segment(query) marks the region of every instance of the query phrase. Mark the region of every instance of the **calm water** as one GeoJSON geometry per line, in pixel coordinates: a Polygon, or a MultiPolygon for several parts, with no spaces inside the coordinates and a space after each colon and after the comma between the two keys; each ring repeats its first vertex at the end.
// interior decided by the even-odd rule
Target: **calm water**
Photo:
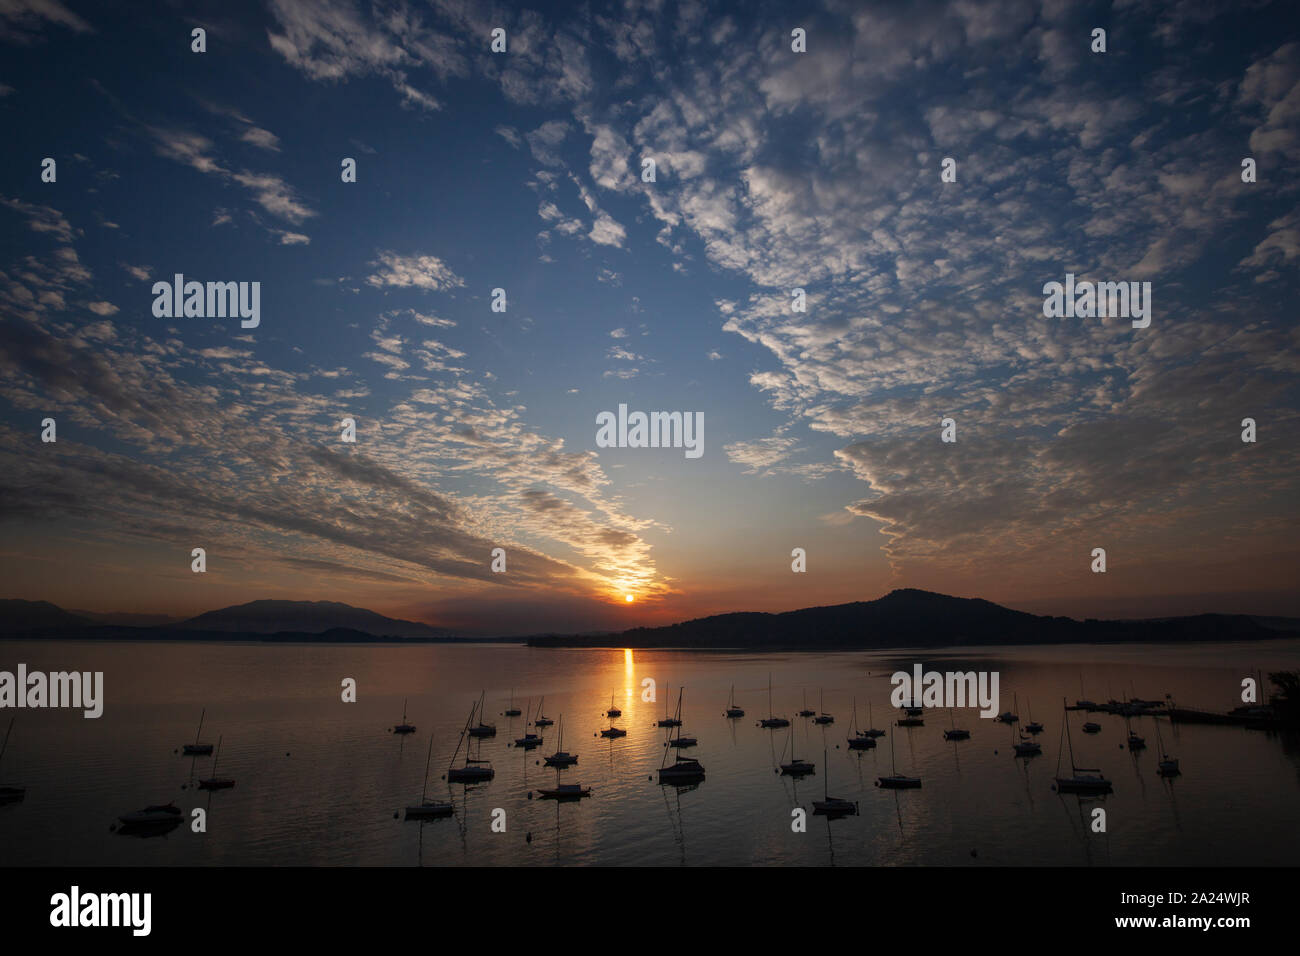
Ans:
{"type": "Polygon", "coordinates": [[[1115,782],[1115,793],[1097,802],[1053,793],[1063,698],[1173,697],[1182,705],[1227,710],[1242,679],[1260,669],[1300,669],[1300,641],[1228,645],[1010,648],[924,652],[926,670],[999,669],[1003,704],[1046,723],[1042,757],[1019,761],[1011,755],[1011,729],[967,712],[956,719],[974,738],[949,744],[941,737],[948,715],[928,712],[924,728],[896,728],[887,676],[919,659],[898,653],[778,654],[532,649],[513,645],[329,646],[32,643],[0,641],[0,669],[105,671],[106,713],[96,721],[72,711],[2,711],[18,717],[0,780],[29,788],[24,803],[0,807],[0,864],[485,865],[573,864],[706,865],[1294,864],[1300,854],[1300,739],[1230,727],[1161,725],[1184,775],[1169,782],[1157,776],[1154,719],[1132,721],[1150,748],[1133,756],[1122,747],[1126,726],[1119,716],[1071,714],[1078,763],[1099,768],[1115,782]],[[529,753],[508,745],[523,732],[524,718],[503,718],[513,688],[520,709],[544,694],[546,715],[564,719],[564,747],[581,758],[561,779],[595,788],[593,798],[564,804],[527,798],[537,786],[553,786],[558,774],[538,763],[556,748],[559,725],[545,729],[545,745],[529,753]],[[685,684],[684,731],[697,736],[707,780],[681,792],[654,782],[668,732],[652,725],[674,702],[685,684]],[[480,688],[499,733],[481,748],[497,769],[494,781],[469,788],[440,780],[480,688]],[[110,831],[118,814],[168,801],[208,810],[206,835],[180,826],[164,837],[137,839],[110,831]],[[899,772],[923,777],[923,790],[892,792],[873,787],[874,778],[891,772],[889,736],[861,755],[846,747],[854,695],[863,728],[871,702],[873,723],[893,736],[899,772]],[[237,780],[236,789],[209,794],[183,787],[194,777],[210,775],[212,758],[185,758],[174,751],[194,737],[201,707],[208,708],[203,740],[225,739],[218,771],[237,780]],[[817,762],[817,775],[796,783],[773,772],[791,742],[789,732],[760,730],[771,672],[776,711],[793,719],[797,755],[817,762]],[[420,799],[429,735],[434,735],[430,796],[455,802],[456,817],[416,824],[393,814],[420,799]],[[811,801],[822,797],[827,771],[832,794],[860,802],[861,815],[829,821],[811,816],[811,801]],[[817,710],[822,694],[836,722],[825,729],[793,716],[805,700],[817,710]],[[613,689],[627,738],[599,739],[613,689]],[[401,719],[404,696],[417,733],[403,738],[387,732],[401,719]],[[729,722],[723,714],[731,684],[747,717],[729,722]],[[1108,833],[1092,834],[1087,824],[1096,805],[1108,813],[1108,833]],[[791,832],[791,809],[809,809],[807,833],[791,832]],[[340,702],[340,681],[357,679],[359,702],[340,702]],[[646,676],[657,681],[658,701],[642,702],[639,687],[646,676]],[[493,809],[505,809],[507,833],[491,832],[493,809]],[[1077,732],[1086,718],[1104,725],[1095,738],[1077,732]]]}

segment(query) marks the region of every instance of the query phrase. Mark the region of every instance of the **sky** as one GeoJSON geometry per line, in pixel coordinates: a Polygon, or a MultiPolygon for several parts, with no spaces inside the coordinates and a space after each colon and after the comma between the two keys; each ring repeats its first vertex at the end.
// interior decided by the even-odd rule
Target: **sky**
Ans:
{"type": "Polygon", "coordinates": [[[167,5],[0,0],[0,594],[81,609],[183,616],[254,599],[334,600],[473,633],[605,630],[738,610],[780,610],[868,599],[911,586],[1079,618],[1214,612],[1300,615],[1297,503],[1297,268],[1300,252],[1300,16],[1289,2],[681,3],[555,4],[315,0],[167,5]],[[703,451],[597,446],[597,416],[620,407],[703,416],[703,451]],[[1150,283],[1151,319],[1044,316],[1045,284],[1077,280],[1150,283]],[[229,317],[155,315],[154,283],[259,282],[258,326],[229,317]]]}

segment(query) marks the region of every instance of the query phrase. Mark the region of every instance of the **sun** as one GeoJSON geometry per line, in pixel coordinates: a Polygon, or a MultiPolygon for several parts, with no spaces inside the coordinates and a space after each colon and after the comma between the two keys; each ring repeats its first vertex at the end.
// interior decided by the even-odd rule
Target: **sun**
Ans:
{"type": "Polygon", "coordinates": [[[628,593],[624,595],[625,602],[630,603],[634,602],[635,599],[633,594],[628,593]]]}

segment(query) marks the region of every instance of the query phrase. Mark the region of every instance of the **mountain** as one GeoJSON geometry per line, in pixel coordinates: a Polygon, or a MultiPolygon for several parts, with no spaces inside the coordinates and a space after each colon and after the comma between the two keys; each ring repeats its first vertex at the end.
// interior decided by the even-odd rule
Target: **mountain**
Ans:
{"type": "Polygon", "coordinates": [[[318,634],[332,630],[361,632],[377,637],[423,638],[448,636],[451,632],[421,623],[389,618],[372,611],[338,602],[314,601],[260,600],[206,612],[188,620],[172,625],[171,629],[184,631],[231,632],[251,634],[273,634],[279,632],[318,634]]]}
{"type": "Polygon", "coordinates": [[[68,613],[84,618],[90,623],[95,624],[134,627],[152,627],[163,626],[179,622],[184,619],[173,615],[124,612],[99,612],[76,609],[70,609],[68,613]]]}
{"type": "Polygon", "coordinates": [[[1265,626],[1245,615],[1204,614],[1191,617],[1130,621],[1101,621],[1042,616],[1014,610],[980,599],[961,598],[915,589],[897,589],[876,600],[774,613],[752,612],[726,613],[656,628],[635,628],[618,634],[578,636],[545,635],[528,639],[530,646],[730,648],[739,647],[842,649],[935,646],[1141,641],[1244,640],[1295,636],[1277,625],[1265,626]]]}
{"type": "Polygon", "coordinates": [[[17,599],[0,599],[0,633],[13,633],[31,631],[84,627],[94,622],[88,619],[68,612],[51,603],[43,601],[29,601],[17,599]]]}

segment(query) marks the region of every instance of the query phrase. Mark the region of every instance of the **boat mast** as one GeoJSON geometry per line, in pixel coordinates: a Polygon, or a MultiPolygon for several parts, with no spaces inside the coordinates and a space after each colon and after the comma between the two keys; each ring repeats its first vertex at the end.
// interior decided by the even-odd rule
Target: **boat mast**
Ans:
{"type": "Polygon", "coordinates": [[[11,717],[10,724],[6,732],[3,744],[0,747],[0,761],[2,761],[7,747],[8,740],[12,730],[16,717],[11,717]]]}
{"type": "Polygon", "coordinates": [[[220,735],[219,738],[213,765],[212,772],[213,779],[216,779],[216,773],[220,755],[222,740],[223,739],[220,735]]]}
{"type": "Polygon", "coordinates": [[[205,713],[205,707],[201,711],[201,717],[199,726],[196,734],[196,738],[195,743],[198,744],[201,738],[201,731],[203,724],[205,713]]]}
{"type": "Polygon", "coordinates": [[[430,733],[430,739],[426,761],[426,771],[424,778],[421,800],[421,804],[425,804],[427,797],[427,790],[429,770],[430,766],[433,741],[433,735],[430,733]]]}

